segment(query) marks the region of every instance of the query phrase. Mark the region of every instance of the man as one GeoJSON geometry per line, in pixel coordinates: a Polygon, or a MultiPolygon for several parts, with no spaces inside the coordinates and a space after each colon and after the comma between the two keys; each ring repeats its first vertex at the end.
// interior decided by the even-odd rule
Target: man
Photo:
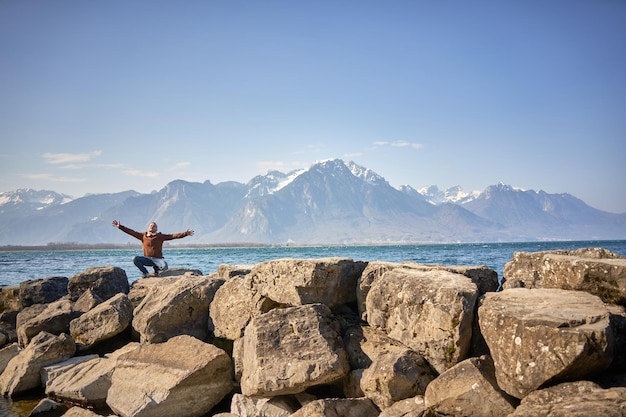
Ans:
{"type": "Polygon", "coordinates": [[[159,272],[168,269],[167,263],[164,259],[162,252],[162,248],[164,241],[183,238],[184,237],[193,235],[194,231],[189,229],[184,232],[171,234],[163,234],[157,231],[158,228],[155,222],[150,223],[146,232],[140,233],[122,225],[117,219],[112,222],[113,226],[134,237],[142,241],[143,251],[144,256],[135,256],[132,261],[139,269],[142,273],[144,278],[149,275],[146,266],[153,267],[155,276],[158,276],[159,272]]]}

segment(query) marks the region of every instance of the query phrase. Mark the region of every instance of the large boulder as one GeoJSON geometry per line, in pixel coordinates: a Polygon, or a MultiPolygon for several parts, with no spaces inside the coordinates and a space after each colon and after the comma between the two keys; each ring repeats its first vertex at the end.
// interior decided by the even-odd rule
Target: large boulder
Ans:
{"type": "Polygon", "coordinates": [[[23,307],[27,307],[36,304],[43,304],[50,303],[59,299],[68,294],[68,278],[59,276],[33,280],[28,280],[21,283],[20,282],[19,289],[20,300],[23,307]]]}
{"type": "Polygon", "coordinates": [[[494,417],[507,416],[515,410],[516,400],[508,395],[498,387],[495,376],[495,371],[492,359],[488,356],[483,356],[479,358],[469,358],[447,370],[428,385],[425,396],[426,406],[442,415],[460,415],[470,417],[494,417]]]}
{"type": "Polygon", "coordinates": [[[76,301],[86,290],[90,289],[99,297],[104,301],[119,293],[124,293],[128,294],[130,285],[125,271],[119,267],[109,266],[103,267],[98,267],[90,268],[70,278],[68,284],[68,292],[72,301],[76,301]]]}
{"type": "Polygon", "coordinates": [[[17,343],[13,343],[0,348],[0,373],[2,373],[12,358],[13,359],[19,353],[20,349],[17,343]]]}
{"type": "Polygon", "coordinates": [[[277,306],[277,303],[262,295],[254,284],[250,276],[242,276],[236,275],[227,280],[217,291],[211,304],[209,325],[215,336],[232,340],[235,340],[243,336],[244,329],[252,318],[265,313],[277,306]]]}
{"type": "Polygon", "coordinates": [[[575,379],[606,369],[612,361],[614,344],[610,325],[609,312],[604,304],[598,297],[584,292],[553,289],[531,289],[517,288],[486,294],[478,310],[480,329],[489,347],[496,369],[496,376],[499,387],[516,398],[522,398],[545,383],[575,379]]]}
{"type": "Polygon", "coordinates": [[[86,313],[70,322],[70,334],[77,344],[77,349],[80,351],[86,350],[100,342],[109,339],[122,332],[130,325],[133,315],[133,307],[127,295],[123,293],[120,293],[91,309],[86,313]]]}
{"type": "Polygon", "coordinates": [[[424,394],[428,384],[436,377],[436,373],[420,354],[408,348],[399,342],[390,338],[381,331],[368,326],[352,326],[344,332],[344,344],[352,370],[351,377],[356,379],[355,384],[359,385],[356,391],[351,381],[347,382],[351,396],[365,396],[369,398],[380,408],[384,409],[403,399],[424,394]]]}
{"type": "Polygon", "coordinates": [[[250,277],[261,293],[263,295],[278,303],[292,306],[296,306],[315,303],[322,303],[332,308],[339,305],[356,301],[356,284],[367,263],[345,258],[323,258],[321,259],[281,259],[260,263],[254,266],[250,273],[250,277]]]}
{"type": "Polygon", "coordinates": [[[291,415],[291,417],[325,417],[330,416],[353,417],[378,417],[379,411],[369,399],[363,398],[352,398],[348,399],[342,398],[327,398],[309,402],[299,410],[291,415]]]}
{"type": "Polygon", "coordinates": [[[246,328],[242,339],[243,349],[241,387],[242,393],[247,396],[275,396],[302,392],[312,386],[334,382],[346,376],[349,371],[349,363],[344,349],[339,326],[326,305],[319,304],[300,306],[274,310],[252,319],[246,328]]]}
{"type": "Polygon", "coordinates": [[[384,278],[373,281],[366,300],[367,317],[370,325],[380,329],[392,338],[401,342],[422,355],[439,374],[466,358],[471,343],[474,309],[478,293],[476,285],[466,276],[439,269],[423,270],[408,268],[396,268],[385,273],[384,278]]]}
{"type": "Polygon", "coordinates": [[[74,341],[67,334],[62,334],[58,336],[45,332],[41,332],[31,340],[31,343],[9,362],[0,377],[0,395],[5,395],[12,396],[41,386],[40,370],[44,366],[63,361],[68,359],[74,355],[76,348],[74,341]]]}
{"type": "Polygon", "coordinates": [[[435,376],[429,365],[420,354],[410,349],[405,349],[401,351],[394,351],[378,356],[369,367],[363,371],[360,381],[360,386],[365,396],[373,401],[379,408],[384,409],[401,400],[418,395],[423,395],[435,376]]]}
{"type": "Polygon", "coordinates": [[[381,261],[375,261],[373,262],[369,262],[363,271],[357,282],[357,304],[360,316],[363,321],[367,321],[366,299],[373,282],[382,277],[388,271],[396,268],[407,267],[407,265],[398,263],[381,261]]]}
{"type": "Polygon", "coordinates": [[[265,398],[261,397],[254,398],[245,396],[241,394],[235,393],[232,398],[230,410],[232,414],[239,417],[242,416],[288,417],[302,407],[294,396],[281,396],[265,398]]]}
{"type": "Polygon", "coordinates": [[[515,252],[512,259],[504,266],[504,273],[505,281],[502,288],[557,288],[561,289],[585,291],[598,296],[606,303],[626,305],[626,258],[602,248],[584,248],[576,250],[563,250],[539,252],[515,252]]]}
{"type": "Polygon", "coordinates": [[[626,415],[626,387],[616,387],[605,389],[590,381],[578,381],[565,383],[532,392],[522,400],[518,408],[508,417],[558,417],[585,416],[622,417],[626,415]]]}
{"type": "Polygon", "coordinates": [[[62,299],[48,304],[35,304],[22,310],[17,316],[16,325],[19,345],[23,347],[27,345],[33,337],[43,331],[54,334],[69,333],[69,323],[80,314],[74,311],[72,302],[66,299],[62,299]]]}
{"type": "Polygon", "coordinates": [[[231,358],[224,351],[210,344],[205,343],[191,336],[183,335],[171,338],[166,343],[145,345],[119,356],[112,378],[106,402],[114,413],[122,417],[200,416],[206,414],[233,389],[231,358]]]}
{"type": "Polygon", "coordinates": [[[111,385],[111,378],[117,362],[118,357],[139,347],[139,343],[129,343],[123,347],[102,357],[95,355],[90,355],[82,357],[75,357],[65,361],[42,368],[41,375],[46,395],[64,400],[69,402],[98,407],[104,405],[111,385]]]}
{"type": "Polygon", "coordinates": [[[419,395],[414,397],[405,399],[397,402],[388,407],[380,412],[379,417],[430,417],[424,413],[426,409],[424,397],[425,396],[419,395]]]}
{"type": "Polygon", "coordinates": [[[19,293],[20,289],[19,285],[13,286],[0,287],[0,312],[13,311],[20,311],[23,307],[21,303],[20,297],[19,293]]]}
{"type": "Polygon", "coordinates": [[[218,288],[223,284],[224,280],[215,278],[192,276],[183,276],[158,286],[154,286],[135,310],[132,323],[133,329],[139,334],[141,343],[159,343],[179,335],[189,335],[205,341],[209,335],[209,307],[218,288]]]}

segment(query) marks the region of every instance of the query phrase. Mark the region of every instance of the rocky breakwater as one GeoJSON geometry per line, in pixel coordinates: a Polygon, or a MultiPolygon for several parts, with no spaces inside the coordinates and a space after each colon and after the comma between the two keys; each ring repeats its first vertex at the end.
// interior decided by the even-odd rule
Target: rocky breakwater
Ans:
{"type": "Polygon", "coordinates": [[[116,415],[121,416],[219,416],[223,417],[282,416],[507,416],[626,415],[625,338],[624,282],[626,259],[599,248],[571,253],[515,254],[505,269],[504,291],[498,292],[498,274],[484,266],[449,267],[411,263],[361,262],[341,258],[276,260],[248,266],[221,265],[216,273],[205,276],[198,271],[170,270],[167,277],[141,279],[129,286],[124,271],[114,267],[92,268],[72,278],[52,277],[3,288],[0,297],[4,312],[0,316],[0,393],[13,398],[36,389],[47,397],[31,415],[47,416],[47,409],[69,407],[64,416],[116,415]]]}

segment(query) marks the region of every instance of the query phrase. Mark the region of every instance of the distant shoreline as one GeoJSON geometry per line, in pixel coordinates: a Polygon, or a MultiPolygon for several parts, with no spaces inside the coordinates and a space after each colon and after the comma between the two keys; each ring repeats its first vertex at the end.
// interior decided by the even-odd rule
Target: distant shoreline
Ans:
{"type": "MultiPolygon", "coordinates": [[[[239,243],[216,243],[194,244],[169,244],[166,242],[165,247],[171,249],[191,249],[214,248],[264,248],[289,247],[348,246],[352,247],[365,246],[384,246],[407,245],[444,245],[457,244],[461,245],[482,244],[510,244],[560,242],[616,242],[626,241],[626,239],[590,239],[588,240],[545,240],[502,242],[384,242],[340,243],[289,243],[281,244],[241,242],[239,243]]],[[[123,244],[107,243],[90,244],[71,242],[54,242],[43,245],[6,245],[0,246],[0,252],[39,251],[60,251],[83,250],[110,250],[141,249],[141,244],[128,242],[123,244]]]]}
{"type": "MultiPolygon", "coordinates": [[[[141,248],[141,244],[133,244],[129,243],[123,244],[106,243],[96,244],[68,243],[51,243],[44,245],[8,245],[0,246],[0,252],[31,251],[57,251],[80,250],[101,250],[124,249],[134,249],[141,248]]],[[[176,245],[164,245],[170,249],[177,248],[183,249],[204,248],[218,248],[222,247],[226,248],[249,247],[264,247],[287,246],[293,246],[291,245],[257,244],[253,243],[224,243],[220,244],[198,244],[176,245]]]]}

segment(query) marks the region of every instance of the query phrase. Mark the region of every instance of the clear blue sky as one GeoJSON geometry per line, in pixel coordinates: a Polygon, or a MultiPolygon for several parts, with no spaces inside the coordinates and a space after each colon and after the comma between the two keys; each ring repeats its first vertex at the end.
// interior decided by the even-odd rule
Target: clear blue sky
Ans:
{"type": "Polygon", "coordinates": [[[522,188],[572,194],[596,208],[617,213],[626,212],[626,1],[489,1],[74,1],[2,0],[0,12],[0,192],[28,188],[52,190],[79,197],[87,193],[158,190],[174,179],[216,183],[232,180],[244,182],[273,168],[286,172],[329,158],[350,160],[378,172],[394,186],[408,184],[416,188],[434,184],[443,189],[457,184],[471,192],[500,182],[522,188]]]}

